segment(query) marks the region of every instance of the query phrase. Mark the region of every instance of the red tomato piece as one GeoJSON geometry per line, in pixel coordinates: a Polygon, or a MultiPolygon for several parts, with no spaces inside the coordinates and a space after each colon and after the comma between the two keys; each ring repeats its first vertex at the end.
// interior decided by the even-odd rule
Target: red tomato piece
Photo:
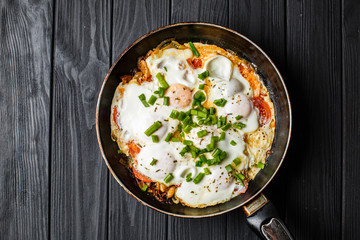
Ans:
{"type": "Polygon", "coordinates": [[[259,122],[261,126],[265,125],[265,124],[269,123],[269,122],[271,118],[271,111],[270,107],[266,101],[261,97],[253,97],[252,100],[254,107],[258,109],[260,117],[259,122]]]}

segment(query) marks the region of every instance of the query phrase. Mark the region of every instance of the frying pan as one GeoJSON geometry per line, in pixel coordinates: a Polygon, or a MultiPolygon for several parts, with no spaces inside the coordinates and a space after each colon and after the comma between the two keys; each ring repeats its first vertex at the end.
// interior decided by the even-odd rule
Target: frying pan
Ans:
{"type": "Polygon", "coordinates": [[[279,219],[275,208],[261,192],[268,184],[277,172],[282,163],[289,144],[292,123],[290,102],[285,84],[278,70],[268,56],[256,45],[244,36],[234,31],[221,26],[207,23],[180,23],[163,27],[148,33],[131,44],[119,57],[112,66],[105,78],[98,98],[96,114],[96,126],[97,136],[101,152],[107,166],[114,177],[125,190],[136,199],[145,205],[158,211],[172,216],[188,218],[198,218],[216,216],[233,210],[242,206],[247,216],[248,223],[259,236],[265,239],[293,239],[283,222],[279,219]],[[179,204],[165,204],[160,202],[140,189],[128,169],[120,163],[117,144],[111,140],[110,117],[111,105],[114,92],[120,81],[120,76],[132,73],[136,70],[138,57],[145,56],[148,51],[155,48],[162,40],[173,38],[180,43],[191,41],[212,44],[233,52],[257,66],[257,71],[269,92],[275,108],[276,129],[272,149],[272,153],[268,158],[264,169],[260,171],[250,183],[246,192],[224,203],[202,209],[186,207],[179,204]]]}

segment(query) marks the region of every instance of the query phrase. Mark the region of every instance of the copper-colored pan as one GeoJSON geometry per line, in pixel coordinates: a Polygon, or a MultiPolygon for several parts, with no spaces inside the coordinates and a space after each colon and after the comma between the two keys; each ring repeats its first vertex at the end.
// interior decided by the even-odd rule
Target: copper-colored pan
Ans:
{"type": "MultiPolygon", "coordinates": [[[[251,226],[263,237],[279,234],[286,239],[292,238],[281,221],[277,217],[271,204],[261,192],[265,188],[275,175],[282,163],[289,144],[292,123],[290,102],[285,84],[277,68],[267,55],[256,45],[244,36],[232,30],[217,25],[205,23],[181,23],[164,27],[151,32],[137,40],[126,49],[114,63],[105,78],[98,99],[96,115],[96,126],[97,136],[101,152],[106,164],[114,177],[126,191],[143,204],[163,213],[177,217],[198,218],[214,216],[222,214],[243,206],[251,226]],[[201,209],[186,207],[179,204],[165,204],[158,202],[155,198],[144,193],[137,185],[130,173],[119,161],[118,148],[116,143],[111,140],[110,119],[110,109],[114,92],[120,81],[120,76],[128,74],[137,68],[137,60],[164,40],[174,38],[181,43],[190,41],[214,44],[225,49],[229,49],[257,66],[262,80],[268,89],[275,108],[276,127],[274,141],[272,147],[272,153],[267,160],[265,168],[259,172],[254,180],[250,182],[247,192],[238,196],[227,202],[214,206],[201,209]]],[[[274,239],[270,237],[266,239],[274,239]]]]}

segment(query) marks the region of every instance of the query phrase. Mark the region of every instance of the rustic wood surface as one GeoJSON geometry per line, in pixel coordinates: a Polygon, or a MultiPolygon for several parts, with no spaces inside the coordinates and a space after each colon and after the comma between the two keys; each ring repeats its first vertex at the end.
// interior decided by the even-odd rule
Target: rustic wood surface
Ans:
{"type": "Polygon", "coordinates": [[[234,29],[257,43],[273,60],[283,74],[292,102],[294,123],[291,144],[283,166],[265,191],[276,207],[296,239],[357,239],[360,234],[360,210],[358,203],[360,196],[360,112],[359,108],[360,72],[360,2],[356,0],[301,0],[297,1],[283,0],[266,1],[258,0],[161,0],[157,1],[141,0],[82,0],[76,1],[54,0],[1,0],[0,5],[0,121],[3,125],[0,129],[0,239],[231,239],[259,239],[247,226],[244,215],[239,209],[217,217],[202,219],[180,219],[159,213],[140,204],[122,189],[108,171],[98,149],[95,130],[95,111],[97,96],[103,79],[112,63],[125,48],[139,37],[156,28],[178,22],[193,21],[210,22],[234,29]]]}

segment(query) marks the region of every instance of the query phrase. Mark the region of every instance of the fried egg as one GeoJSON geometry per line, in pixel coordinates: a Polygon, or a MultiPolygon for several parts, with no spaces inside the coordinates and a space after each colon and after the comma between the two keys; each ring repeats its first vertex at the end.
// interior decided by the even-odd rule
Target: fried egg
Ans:
{"type": "Polygon", "coordinates": [[[112,103],[111,122],[112,137],[123,153],[130,157],[129,165],[140,182],[147,182],[141,189],[156,194],[161,194],[174,185],[177,190],[169,197],[175,202],[180,202],[187,206],[200,208],[222,203],[246,191],[248,184],[264,166],[267,152],[271,149],[275,128],[274,108],[267,90],[251,65],[244,60],[216,46],[199,43],[194,43],[193,48],[188,44],[181,45],[177,43],[164,48],[151,50],[142,60],[141,70],[128,81],[122,81],[116,89],[112,103]],[[154,182],[162,185],[166,189],[153,191],[154,182]],[[259,99],[267,104],[258,104],[259,99]]]}

